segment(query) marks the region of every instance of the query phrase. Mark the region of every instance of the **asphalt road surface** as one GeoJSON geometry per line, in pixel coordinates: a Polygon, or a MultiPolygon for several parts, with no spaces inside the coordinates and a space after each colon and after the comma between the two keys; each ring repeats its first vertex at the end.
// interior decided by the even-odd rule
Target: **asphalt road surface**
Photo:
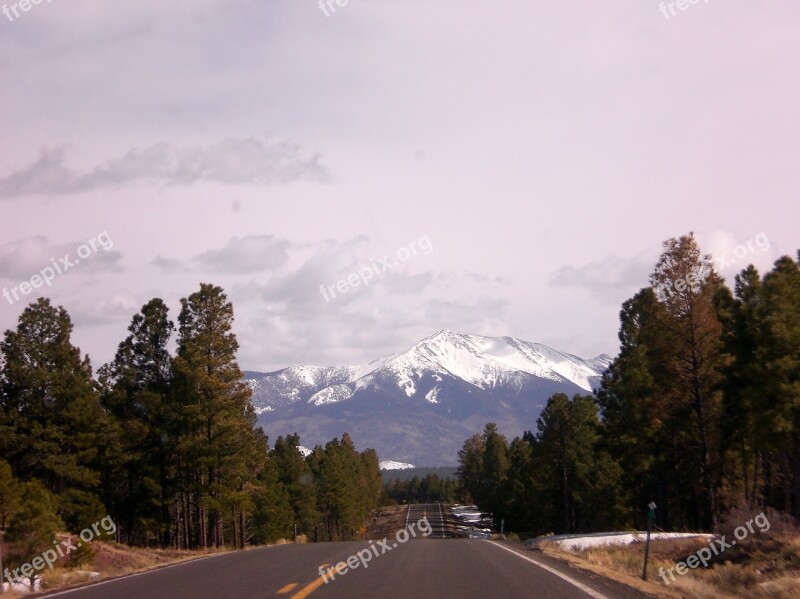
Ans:
{"type": "Polygon", "coordinates": [[[407,514],[407,528],[381,542],[347,542],[276,546],[224,554],[50,595],[71,599],[189,599],[266,598],[306,599],[413,598],[447,599],[520,598],[558,599],[635,599],[643,596],[598,577],[588,578],[583,574],[524,550],[518,546],[490,541],[449,538],[449,521],[445,508],[436,504],[409,507],[407,514]],[[338,564],[340,572],[322,573],[338,564]],[[431,527],[418,522],[425,515],[431,527]]]}

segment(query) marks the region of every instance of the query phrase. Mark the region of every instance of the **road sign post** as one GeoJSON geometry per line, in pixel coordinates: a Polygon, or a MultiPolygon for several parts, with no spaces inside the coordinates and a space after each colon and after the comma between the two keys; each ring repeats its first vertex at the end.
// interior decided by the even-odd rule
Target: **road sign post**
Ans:
{"type": "Polygon", "coordinates": [[[642,579],[646,581],[647,579],[647,567],[649,552],[649,548],[652,524],[655,517],[655,511],[657,507],[654,502],[650,502],[648,505],[649,510],[647,520],[647,531],[645,547],[642,579]]]}

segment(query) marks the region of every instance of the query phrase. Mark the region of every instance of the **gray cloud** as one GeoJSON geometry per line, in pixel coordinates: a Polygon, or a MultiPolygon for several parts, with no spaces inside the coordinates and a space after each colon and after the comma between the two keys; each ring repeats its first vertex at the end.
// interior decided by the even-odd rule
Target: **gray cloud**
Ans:
{"type": "Polygon", "coordinates": [[[163,274],[170,274],[184,270],[184,269],[179,260],[158,256],[150,262],[150,264],[157,267],[163,274]]]}
{"type": "MultiPolygon", "coordinates": [[[[26,280],[38,273],[44,268],[52,265],[54,260],[57,262],[66,256],[72,262],[76,262],[77,249],[86,244],[86,240],[81,240],[66,244],[50,245],[47,237],[39,235],[0,245],[0,277],[15,280],[26,280]]],[[[91,251],[87,258],[69,269],[65,274],[81,272],[85,274],[100,272],[117,271],[121,270],[119,263],[123,254],[108,247],[108,251],[96,242],[97,251],[91,251]]],[[[92,249],[87,245],[87,249],[92,249]]]]}
{"type": "Polygon", "coordinates": [[[653,257],[639,255],[629,259],[611,256],[599,261],[594,261],[582,266],[565,265],[554,272],[550,279],[550,285],[554,287],[581,288],[589,290],[592,296],[604,304],[619,304],[641,288],[648,285],[648,277],[654,263],[653,257]]]}
{"type": "Polygon", "coordinates": [[[142,149],[132,149],[125,155],[82,173],[72,170],[65,164],[66,150],[62,147],[43,151],[37,161],[0,179],[0,197],[8,198],[39,194],[65,195],[116,187],[139,182],[178,186],[187,186],[201,182],[260,185],[281,184],[300,180],[324,182],[330,178],[317,153],[306,157],[299,146],[285,142],[272,143],[257,138],[227,139],[209,146],[187,146],[178,148],[164,142],[142,149]]]}
{"type": "Polygon", "coordinates": [[[116,294],[110,297],[77,302],[73,302],[69,310],[72,319],[75,325],[96,327],[116,323],[128,322],[141,308],[142,302],[129,295],[121,294],[116,294]]]}
{"type": "Polygon", "coordinates": [[[287,262],[289,257],[288,252],[292,245],[289,241],[270,235],[256,235],[239,238],[233,237],[224,248],[208,250],[192,259],[202,268],[214,272],[238,274],[253,273],[274,269],[284,266],[287,262]]]}

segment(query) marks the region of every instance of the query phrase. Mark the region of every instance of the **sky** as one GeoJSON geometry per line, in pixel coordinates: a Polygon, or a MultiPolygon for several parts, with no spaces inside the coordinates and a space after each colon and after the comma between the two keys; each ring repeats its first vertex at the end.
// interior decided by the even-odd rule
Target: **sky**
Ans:
{"type": "Polygon", "coordinates": [[[693,231],[728,281],[750,262],[763,269],[800,247],[800,3],[789,1],[701,0],[695,4],[636,0],[610,2],[509,0],[486,3],[439,0],[341,0],[321,4],[316,0],[184,0],[158,1],[43,0],[24,9],[14,0],[5,0],[0,18],[0,288],[0,330],[13,329],[24,307],[41,295],[66,308],[74,322],[73,340],[97,367],[112,359],[134,314],[153,296],[165,299],[176,322],[181,299],[198,290],[201,282],[222,286],[233,303],[241,368],[268,371],[296,364],[358,364],[401,351],[441,329],[539,342],[579,356],[616,355],[620,305],[646,284],[665,240],[693,231]]]}

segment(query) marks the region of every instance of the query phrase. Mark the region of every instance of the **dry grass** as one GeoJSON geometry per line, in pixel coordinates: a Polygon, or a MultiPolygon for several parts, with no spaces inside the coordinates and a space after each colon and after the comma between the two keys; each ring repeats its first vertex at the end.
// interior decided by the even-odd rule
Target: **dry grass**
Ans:
{"type": "Polygon", "coordinates": [[[406,514],[408,505],[384,506],[376,510],[373,515],[371,520],[367,524],[365,539],[378,540],[396,534],[396,532],[405,527],[406,514]]]}
{"type": "MultiPolygon", "coordinates": [[[[42,591],[50,591],[87,583],[91,581],[112,578],[132,574],[211,555],[227,552],[228,549],[197,551],[189,551],[169,549],[151,549],[131,547],[121,544],[96,541],[92,543],[95,554],[93,560],[80,569],[68,567],[68,561],[44,572],[42,583],[42,591]]],[[[2,599],[16,599],[20,595],[6,594],[2,599]]]]}
{"type": "MultiPolygon", "coordinates": [[[[579,550],[565,550],[553,542],[542,542],[539,547],[544,552],[573,562],[638,588],[643,584],[649,586],[646,590],[659,596],[677,596],[701,599],[800,599],[800,531],[776,515],[774,520],[778,525],[763,533],[758,531],[728,549],[706,568],[691,569],[683,576],[675,575],[675,582],[667,575],[668,585],[659,574],[659,567],[666,571],[707,545],[704,539],[659,540],[651,542],[647,584],[640,581],[644,552],[643,542],[625,546],[608,546],[579,550]]],[[[734,517],[730,521],[741,522],[748,520],[734,517]]]]}

